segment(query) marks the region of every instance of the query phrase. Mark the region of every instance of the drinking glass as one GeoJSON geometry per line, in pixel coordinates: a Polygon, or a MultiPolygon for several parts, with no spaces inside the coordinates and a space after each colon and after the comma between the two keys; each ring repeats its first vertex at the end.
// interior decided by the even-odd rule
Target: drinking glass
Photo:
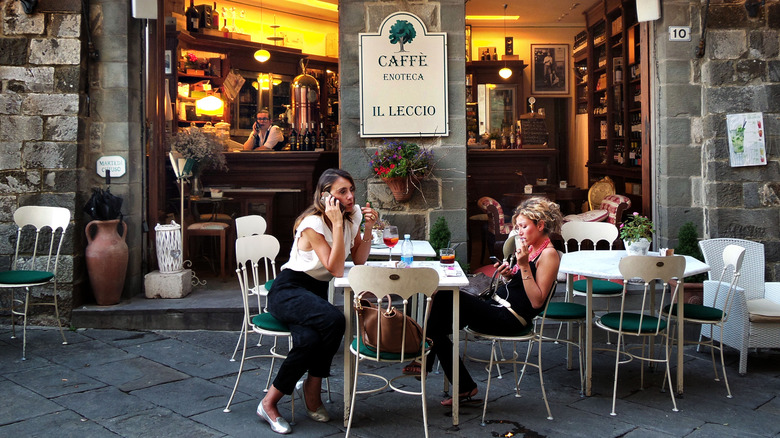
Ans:
{"type": "Polygon", "coordinates": [[[389,261],[392,261],[392,248],[397,244],[399,240],[399,236],[397,227],[390,225],[386,225],[383,232],[383,240],[385,244],[389,247],[389,261]]]}
{"type": "Polygon", "coordinates": [[[450,266],[454,265],[455,259],[455,252],[453,248],[442,248],[439,250],[440,254],[440,265],[450,266]]]}

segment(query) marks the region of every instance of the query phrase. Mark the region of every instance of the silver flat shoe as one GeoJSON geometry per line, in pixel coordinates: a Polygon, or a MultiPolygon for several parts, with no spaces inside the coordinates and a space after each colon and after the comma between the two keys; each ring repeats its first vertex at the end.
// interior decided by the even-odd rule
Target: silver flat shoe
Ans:
{"type": "Polygon", "coordinates": [[[298,381],[295,388],[299,395],[299,397],[302,401],[306,410],[308,416],[315,421],[320,422],[330,422],[330,417],[323,404],[319,406],[316,411],[310,411],[307,405],[303,388],[304,381],[298,381]]]}
{"type": "Polygon", "coordinates": [[[266,421],[270,426],[273,431],[280,434],[288,434],[292,433],[292,428],[286,420],[280,415],[275,421],[271,419],[264,409],[261,401],[257,408],[257,415],[266,421]]]}

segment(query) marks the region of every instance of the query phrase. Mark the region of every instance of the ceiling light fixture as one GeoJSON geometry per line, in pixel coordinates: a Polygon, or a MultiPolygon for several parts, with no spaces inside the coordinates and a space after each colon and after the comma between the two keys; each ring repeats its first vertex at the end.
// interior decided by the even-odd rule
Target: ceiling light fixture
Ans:
{"type": "Polygon", "coordinates": [[[473,20],[494,21],[498,21],[506,19],[513,20],[519,20],[520,16],[518,15],[509,16],[495,15],[466,15],[466,20],[473,20]]]}
{"type": "MultiPolygon", "coordinates": [[[[507,67],[506,62],[506,52],[504,55],[504,67],[499,70],[499,76],[503,78],[503,79],[507,79],[512,76],[512,70],[507,67]]],[[[504,41],[506,41],[506,10],[508,5],[504,3],[504,21],[503,25],[504,29],[504,41]]]]}
{"type": "Polygon", "coordinates": [[[262,45],[263,35],[263,20],[262,18],[263,14],[263,10],[262,1],[260,3],[260,49],[254,53],[254,57],[257,61],[262,63],[267,61],[271,58],[270,52],[264,49],[262,45]]]}

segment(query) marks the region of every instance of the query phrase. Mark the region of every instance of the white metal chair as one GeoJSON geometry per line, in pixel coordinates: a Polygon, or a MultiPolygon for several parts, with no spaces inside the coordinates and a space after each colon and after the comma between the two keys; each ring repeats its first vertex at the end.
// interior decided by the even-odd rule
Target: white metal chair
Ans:
{"type": "MultiPolygon", "coordinates": [[[[280,244],[276,238],[271,235],[272,239],[257,239],[258,243],[264,245],[260,249],[265,270],[266,281],[254,284],[249,290],[249,294],[256,297],[257,305],[259,309],[265,308],[265,304],[272,280],[276,277],[276,265],[275,260],[280,250],[280,244]]],[[[254,235],[264,235],[266,222],[261,216],[255,215],[236,218],[236,229],[238,238],[254,235]]],[[[242,329],[230,361],[234,361],[244,333],[242,329]]],[[[244,261],[238,259],[238,255],[236,255],[237,268],[239,268],[244,261]]],[[[262,335],[259,336],[257,346],[262,346],[262,335]]]]}
{"type": "Polygon", "coordinates": [[[477,339],[489,340],[491,344],[491,351],[487,366],[488,376],[487,385],[485,394],[481,424],[486,425],[485,419],[492,375],[493,365],[506,364],[511,364],[513,368],[515,385],[515,397],[521,397],[519,387],[524,375],[527,365],[538,369],[542,395],[548,415],[547,420],[553,419],[547,398],[543,380],[542,351],[541,347],[543,339],[542,334],[545,322],[545,316],[552,297],[557,286],[558,281],[554,282],[545,302],[545,308],[540,317],[539,324],[530,324],[519,332],[509,335],[495,335],[480,332],[465,326],[464,331],[477,339]],[[508,358],[504,358],[503,351],[499,360],[497,348],[500,352],[502,342],[511,342],[513,346],[512,355],[508,358]],[[528,349],[524,360],[520,360],[517,350],[517,342],[528,342],[528,349]],[[530,356],[534,344],[538,344],[537,362],[530,362],[530,356]],[[517,366],[522,364],[522,370],[518,379],[517,366]]]}
{"type": "Polygon", "coordinates": [[[287,326],[277,320],[261,306],[256,315],[250,310],[249,301],[252,287],[256,288],[263,285],[267,281],[268,270],[264,276],[260,274],[259,265],[262,259],[275,257],[279,250],[279,243],[272,235],[255,235],[242,237],[236,240],[236,255],[239,266],[236,270],[243,304],[244,316],[239,341],[243,340],[243,346],[240,366],[232,393],[223,412],[230,412],[230,405],[235,395],[246,360],[257,358],[271,358],[271,363],[266,385],[264,391],[268,390],[276,359],[285,359],[285,355],[277,352],[277,342],[280,337],[287,338],[290,346],[292,342],[292,337],[287,326]],[[247,356],[247,336],[251,332],[274,337],[274,343],[267,354],[260,354],[247,356]],[[248,272],[251,272],[252,281],[251,286],[248,272]]]}
{"type": "MultiPolygon", "coordinates": [[[[428,426],[426,396],[427,373],[423,372],[419,375],[401,375],[390,379],[371,372],[358,372],[363,361],[402,363],[414,360],[421,364],[421,370],[426,370],[427,357],[430,352],[430,345],[424,341],[422,345],[408,345],[403,341],[401,353],[390,353],[368,347],[363,342],[364,327],[358,324],[357,335],[354,339],[344,341],[350,343],[350,352],[356,357],[351,403],[346,435],[349,436],[355,412],[356,394],[375,393],[389,388],[397,392],[421,397],[425,436],[428,437],[428,426]],[[384,383],[381,387],[357,391],[357,381],[359,376],[366,376],[378,379],[384,383]],[[396,380],[415,376],[420,379],[420,389],[416,390],[414,386],[397,384],[396,380]]],[[[348,279],[356,297],[362,292],[369,291],[377,297],[377,312],[385,312],[384,307],[391,305],[394,296],[403,300],[403,309],[396,310],[406,315],[413,297],[419,294],[425,295],[426,304],[422,326],[424,340],[426,335],[433,294],[438,289],[439,277],[437,271],[430,268],[417,268],[399,269],[359,265],[350,269],[348,279]]],[[[399,338],[405,336],[405,333],[396,333],[399,338]]],[[[382,339],[381,329],[376,339],[382,339]]],[[[355,309],[355,318],[357,321],[357,309],[355,309]]]]}
{"type": "Polygon", "coordinates": [[[259,235],[265,234],[267,224],[264,218],[259,215],[249,215],[245,216],[242,216],[235,219],[237,238],[256,234],[259,235]]]}
{"type": "MultiPolygon", "coordinates": [[[[715,363],[714,350],[719,350],[722,370],[727,392],[727,397],[732,398],[728,382],[723,354],[722,328],[728,319],[733,301],[733,296],[736,291],[745,252],[745,248],[735,245],[727,245],[722,252],[723,268],[718,281],[704,281],[704,287],[710,300],[707,305],[683,304],[684,319],[686,323],[691,322],[709,326],[708,340],[702,341],[701,334],[698,341],[688,341],[697,345],[709,345],[715,377],[715,381],[719,381],[717,368],[715,363]],[[714,332],[716,326],[721,335],[719,345],[715,346],[714,341],[715,337],[714,332]],[[724,278],[731,278],[730,282],[724,282],[724,278]]],[[[672,318],[677,318],[677,303],[672,303],[663,309],[663,314],[672,318]]],[[[670,335],[674,340],[674,324],[670,335]]]]}
{"type": "MultiPolygon", "coordinates": [[[[567,222],[562,225],[561,234],[564,241],[564,246],[567,253],[569,248],[569,241],[573,239],[576,243],[578,251],[583,249],[583,243],[588,242],[592,243],[593,250],[597,250],[598,243],[606,242],[609,249],[613,249],[614,243],[618,237],[618,230],[616,226],[607,222],[567,222]]],[[[608,298],[621,296],[623,288],[621,284],[605,280],[595,279],[593,282],[593,298],[607,298],[607,312],[611,311],[608,298]]],[[[587,279],[575,280],[573,286],[573,294],[576,296],[587,296],[587,279]]],[[[607,344],[611,344],[609,333],[607,335],[607,344]]],[[[588,317],[592,318],[593,314],[588,317]]]]}
{"type": "Polygon", "coordinates": [[[16,338],[15,325],[16,316],[23,316],[23,333],[22,360],[26,360],[26,333],[29,305],[44,305],[53,306],[60,333],[64,344],[68,343],[65,337],[59,315],[57,291],[57,271],[63,239],[71,217],[70,211],[66,208],[42,206],[23,206],[14,211],[14,221],[17,227],[15,250],[9,271],[0,272],[0,288],[12,289],[10,305],[12,328],[12,338],[16,338]],[[53,284],[52,301],[31,302],[30,287],[48,285],[53,284]],[[24,287],[25,292],[24,300],[16,298],[16,290],[24,287]],[[34,242],[31,242],[33,236],[30,230],[22,231],[27,226],[34,227],[34,242]],[[45,228],[49,228],[50,232],[40,233],[45,228]],[[22,306],[21,310],[16,306],[22,306]]]}
{"type": "MultiPolygon", "coordinates": [[[[653,363],[666,363],[665,375],[670,387],[672,386],[669,365],[669,351],[668,320],[654,315],[659,315],[666,304],[675,302],[679,286],[679,281],[672,286],[670,280],[675,279],[682,280],[685,269],[685,258],[681,256],[660,257],[652,256],[628,256],[620,260],[619,269],[624,279],[620,311],[605,314],[596,320],[596,325],[604,329],[618,334],[616,353],[612,408],[611,415],[616,415],[615,408],[619,365],[636,359],[653,363]],[[632,279],[640,279],[643,284],[641,295],[641,308],[636,311],[627,311],[626,300],[628,284],[632,279]],[[664,337],[665,341],[661,359],[651,355],[652,347],[648,352],[647,338],[653,338],[660,335],[664,337]],[[627,335],[642,337],[642,346],[627,347],[625,338],[627,335]],[[656,279],[662,280],[662,290],[656,295],[656,279]],[[640,349],[639,353],[631,353],[635,349],[640,349]],[[626,358],[621,361],[621,355],[626,358]]],[[[644,389],[644,366],[640,366],[640,388],[644,389]]],[[[669,391],[673,404],[673,411],[678,411],[673,391],[669,391]]]]}
{"type": "MultiPolygon", "coordinates": [[[[706,263],[711,267],[709,279],[713,281],[715,273],[722,271],[723,267],[722,253],[727,245],[736,245],[746,248],[740,278],[740,287],[735,290],[728,318],[723,325],[722,332],[715,331],[714,336],[721,335],[722,343],[740,351],[739,364],[739,374],[745,376],[747,368],[748,349],[753,348],[780,348],[780,282],[766,282],[764,244],[747,240],[727,238],[718,238],[699,241],[706,263]]],[[[715,289],[706,287],[705,281],[704,304],[713,303],[715,289]]],[[[702,327],[701,336],[711,336],[706,327],[702,327]]],[[[732,281],[727,275],[722,281],[732,281]]],[[[722,305],[716,301],[715,306],[722,305]]]]}

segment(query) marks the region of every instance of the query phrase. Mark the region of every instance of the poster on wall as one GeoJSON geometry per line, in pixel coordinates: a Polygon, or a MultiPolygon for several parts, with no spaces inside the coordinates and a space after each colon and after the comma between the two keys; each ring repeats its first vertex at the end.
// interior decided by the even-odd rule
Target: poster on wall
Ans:
{"type": "Polygon", "coordinates": [[[448,112],[447,34],[439,32],[429,32],[419,17],[407,12],[398,12],[385,17],[377,33],[360,33],[359,38],[360,113],[360,137],[409,136],[420,137],[449,135],[448,112]]]}
{"type": "Polygon", "coordinates": [[[763,115],[760,111],[755,113],[728,114],[726,118],[727,124],[727,133],[729,149],[730,163],[732,167],[754,166],[759,165],[766,165],[765,126],[763,122],[763,115]]]}

